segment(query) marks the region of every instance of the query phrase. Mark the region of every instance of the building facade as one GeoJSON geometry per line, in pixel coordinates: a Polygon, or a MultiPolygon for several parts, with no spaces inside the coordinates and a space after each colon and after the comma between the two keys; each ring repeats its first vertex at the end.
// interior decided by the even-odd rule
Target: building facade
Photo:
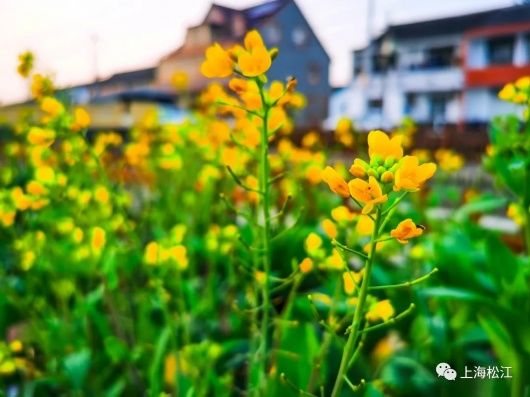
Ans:
{"type": "Polygon", "coordinates": [[[190,90],[195,91],[202,89],[211,81],[200,74],[200,65],[204,59],[204,51],[215,41],[226,47],[231,46],[242,41],[246,32],[255,28],[260,32],[268,48],[277,47],[281,49],[268,74],[271,79],[285,81],[290,75],[298,79],[298,88],[308,99],[307,106],[298,117],[298,125],[305,127],[319,127],[326,118],[331,90],[329,82],[329,70],[330,58],[300,9],[294,0],[273,0],[245,9],[235,9],[213,4],[200,25],[188,29],[184,44],[178,49],[162,59],[157,68],[156,84],[160,87],[170,87],[172,74],[176,71],[183,71],[189,76],[190,90]]]}
{"type": "Polygon", "coordinates": [[[525,75],[530,75],[530,5],[521,5],[506,8],[434,20],[391,26],[365,48],[354,52],[354,67],[351,85],[335,93],[330,101],[330,117],[327,122],[331,127],[343,116],[353,119],[360,129],[393,128],[406,116],[414,118],[418,124],[427,126],[437,130],[449,125],[466,128],[485,125],[493,116],[513,110],[513,106],[497,99],[497,93],[504,84],[525,75]]]}

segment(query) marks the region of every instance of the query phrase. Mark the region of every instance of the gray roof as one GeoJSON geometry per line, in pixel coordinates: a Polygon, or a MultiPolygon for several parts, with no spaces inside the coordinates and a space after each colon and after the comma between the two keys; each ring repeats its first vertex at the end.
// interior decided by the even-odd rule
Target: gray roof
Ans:
{"type": "Polygon", "coordinates": [[[474,29],[508,24],[525,23],[530,23],[530,4],[523,4],[514,6],[455,16],[396,25],[391,25],[377,38],[373,41],[377,42],[388,36],[391,36],[396,39],[410,39],[419,37],[423,38],[447,34],[462,34],[467,31],[474,29]]]}

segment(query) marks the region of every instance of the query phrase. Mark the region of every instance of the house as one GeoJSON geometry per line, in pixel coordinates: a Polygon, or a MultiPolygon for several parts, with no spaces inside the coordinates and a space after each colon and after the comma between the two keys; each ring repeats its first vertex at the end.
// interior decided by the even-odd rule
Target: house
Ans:
{"type": "Polygon", "coordinates": [[[213,4],[200,25],[188,29],[184,43],[180,48],[164,57],[158,64],[155,83],[159,87],[170,87],[172,74],[176,71],[183,71],[188,75],[190,90],[195,92],[203,88],[211,81],[200,74],[200,65],[203,61],[206,48],[216,41],[227,47],[242,41],[246,32],[256,28],[261,34],[267,46],[280,48],[280,52],[269,72],[270,78],[284,81],[290,76],[295,76],[298,81],[298,88],[308,99],[308,106],[298,117],[298,125],[304,127],[319,127],[327,116],[328,104],[331,89],[329,83],[329,68],[330,58],[300,9],[294,0],[273,0],[249,8],[235,9],[213,4]]]}
{"type": "Polygon", "coordinates": [[[391,128],[399,124],[403,117],[411,116],[420,124],[438,129],[450,125],[463,129],[483,126],[495,115],[505,113],[514,109],[513,105],[500,101],[496,95],[504,84],[525,75],[530,75],[530,5],[518,5],[499,9],[426,21],[390,26],[364,48],[353,52],[354,62],[352,83],[346,88],[337,92],[330,101],[330,116],[327,122],[331,127],[342,116],[350,117],[362,129],[391,128]]]}

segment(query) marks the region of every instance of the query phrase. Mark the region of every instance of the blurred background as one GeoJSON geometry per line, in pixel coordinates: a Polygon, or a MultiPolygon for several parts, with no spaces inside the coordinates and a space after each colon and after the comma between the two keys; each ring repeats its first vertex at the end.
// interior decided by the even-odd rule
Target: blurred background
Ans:
{"type": "Polygon", "coordinates": [[[301,90],[309,99],[306,112],[298,117],[298,127],[332,129],[343,115],[354,121],[360,130],[396,127],[406,115],[414,118],[423,131],[436,133],[430,139],[439,140],[444,133],[450,144],[462,144],[471,152],[479,153],[485,146],[484,127],[492,116],[511,110],[510,105],[499,101],[496,94],[502,85],[530,72],[530,6],[523,1],[503,0],[450,0],[442,2],[433,0],[389,0],[359,1],[335,0],[324,3],[318,0],[230,1],[211,2],[202,0],[190,4],[182,1],[114,1],[70,2],[66,0],[44,2],[25,1],[5,1],[0,4],[0,31],[2,55],[0,62],[0,103],[4,105],[3,115],[13,119],[15,112],[9,112],[29,98],[28,88],[16,75],[17,55],[26,50],[32,50],[38,60],[38,67],[52,76],[63,92],[75,104],[92,105],[93,128],[129,128],[134,120],[135,104],[149,102],[160,106],[162,118],[169,121],[182,118],[185,113],[185,103],[175,106],[179,93],[175,72],[185,72],[187,91],[196,94],[207,85],[198,68],[206,47],[216,41],[226,44],[236,43],[249,28],[257,28],[262,34],[268,46],[285,48],[272,71],[272,78],[285,79],[289,73],[297,77],[301,90]],[[478,132],[463,142],[455,132],[478,132]]]}

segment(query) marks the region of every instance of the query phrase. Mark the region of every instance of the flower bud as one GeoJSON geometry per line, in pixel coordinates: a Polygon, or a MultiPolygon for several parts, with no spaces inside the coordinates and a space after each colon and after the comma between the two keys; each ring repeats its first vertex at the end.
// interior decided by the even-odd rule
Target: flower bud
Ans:
{"type": "Polygon", "coordinates": [[[396,160],[392,157],[389,157],[385,159],[384,165],[387,169],[391,167],[395,164],[396,160]]]}
{"type": "Polygon", "coordinates": [[[399,163],[397,163],[395,164],[388,170],[394,173],[395,172],[396,172],[399,167],[399,163]]]}
{"type": "Polygon", "coordinates": [[[393,173],[389,171],[385,171],[382,175],[381,177],[381,181],[384,183],[389,183],[393,181],[394,179],[394,175],[393,173]]]}
{"type": "Polygon", "coordinates": [[[376,167],[382,164],[383,162],[383,160],[381,156],[380,155],[376,155],[371,159],[370,164],[372,167],[376,167]]]}
{"type": "Polygon", "coordinates": [[[350,167],[349,171],[352,175],[358,178],[363,178],[366,176],[366,172],[364,168],[358,165],[354,164],[350,167]]]}
{"type": "Polygon", "coordinates": [[[289,76],[287,80],[286,87],[287,91],[290,92],[294,92],[296,88],[297,84],[297,79],[293,76],[289,76]]]}
{"type": "Polygon", "coordinates": [[[381,166],[380,165],[377,169],[378,174],[381,175],[386,171],[385,167],[381,166]]]}
{"type": "Polygon", "coordinates": [[[377,171],[372,168],[370,168],[367,172],[368,176],[372,176],[377,179],[379,178],[379,173],[378,175],[377,171]]]}

